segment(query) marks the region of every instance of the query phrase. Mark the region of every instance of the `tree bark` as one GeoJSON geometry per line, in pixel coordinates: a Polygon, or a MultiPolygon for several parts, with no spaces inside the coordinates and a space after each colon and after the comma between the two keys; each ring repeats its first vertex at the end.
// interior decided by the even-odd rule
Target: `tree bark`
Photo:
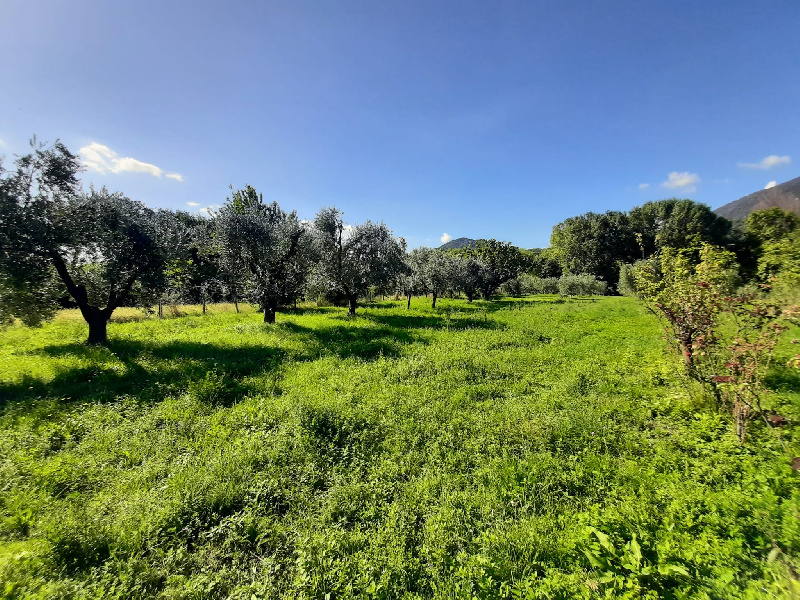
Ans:
{"type": "Polygon", "coordinates": [[[50,248],[49,253],[57,273],[66,286],[79,308],[83,317],[89,326],[89,336],[87,342],[91,344],[107,345],[107,323],[114,310],[121,305],[128,296],[138,276],[138,272],[131,275],[118,293],[112,288],[110,292],[106,308],[101,309],[89,303],[88,295],[85,285],[76,283],[69,274],[66,263],[56,250],[50,248]]]}
{"type": "Polygon", "coordinates": [[[356,314],[357,302],[357,296],[351,296],[348,298],[349,306],[349,310],[348,315],[351,316],[355,316],[356,314]]]}
{"type": "Polygon", "coordinates": [[[410,309],[411,299],[411,293],[408,293],[407,296],[407,309],[410,309]]]}
{"type": "Polygon", "coordinates": [[[432,308],[434,308],[435,310],[436,306],[437,296],[438,296],[437,292],[433,292],[432,295],[432,308]]]}
{"type": "Polygon", "coordinates": [[[84,316],[89,326],[88,344],[97,345],[106,345],[108,341],[107,336],[107,328],[108,318],[104,313],[104,311],[92,311],[92,313],[88,315],[84,312],[84,316]]]}
{"type": "Polygon", "coordinates": [[[206,301],[205,297],[203,297],[202,302],[202,314],[205,315],[206,313],[206,301]]]}
{"type": "Polygon", "coordinates": [[[270,324],[274,324],[276,319],[276,311],[274,307],[266,307],[264,310],[264,323],[270,324]]]}

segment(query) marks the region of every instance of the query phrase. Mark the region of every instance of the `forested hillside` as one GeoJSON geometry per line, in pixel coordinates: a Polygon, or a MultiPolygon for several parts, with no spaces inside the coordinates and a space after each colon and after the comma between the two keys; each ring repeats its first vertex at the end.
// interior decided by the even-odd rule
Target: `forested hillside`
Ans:
{"type": "Polygon", "coordinates": [[[715,209],[716,213],[732,221],[743,221],[751,212],[772,208],[777,208],[800,215],[800,177],[753,193],[715,209]]]}
{"type": "Polygon", "coordinates": [[[473,247],[477,244],[477,240],[472,239],[463,237],[461,237],[449,241],[439,247],[440,250],[449,250],[466,248],[473,247]]]}

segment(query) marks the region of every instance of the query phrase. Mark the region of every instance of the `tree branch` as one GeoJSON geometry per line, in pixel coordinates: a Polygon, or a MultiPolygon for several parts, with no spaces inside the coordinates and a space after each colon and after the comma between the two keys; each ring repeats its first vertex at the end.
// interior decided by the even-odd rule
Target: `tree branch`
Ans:
{"type": "Polygon", "coordinates": [[[53,262],[57,273],[66,286],[69,292],[81,308],[88,307],[88,295],[85,286],[76,284],[69,273],[65,262],[58,252],[50,248],[48,252],[53,262]]]}

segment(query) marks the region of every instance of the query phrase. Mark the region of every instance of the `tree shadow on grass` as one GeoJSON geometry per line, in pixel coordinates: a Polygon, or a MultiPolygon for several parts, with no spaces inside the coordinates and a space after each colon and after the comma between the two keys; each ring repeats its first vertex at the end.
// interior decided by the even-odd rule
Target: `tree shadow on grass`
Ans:
{"type": "Polygon", "coordinates": [[[389,314],[364,309],[356,319],[366,319],[370,326],[352,326],[343,322],[349,320],[340,309],[306,309],[305,311],[332,314],[333,326],[312,328],[291,322],[277,324],[302,343],[302,350],[289,352],[281,348],[253,345],[230,347],[183,341],[159,342],[112,338],[105,349],[74,343],[47,346],[31,354],[54,358],[77,358],[78,365],[63,366],[54,361],[56,375],[50,379],[26,376],[16,383],[0,383],[0,413],[7,402],[32,400],[38,398],[60,398],[72,402],[109,402],[121,396],[133,396],[142,401],[158,401],[169,395],[180,394],[212,376],[213,381],[223,382],[215,400],[226,404],[264,387],[265,383],[252,376],[274,372],[287,360],[314,360],[325,355],[366,360],[400,356],[404,347],[413,343],[427,343],[426,330],[496,329],[504,326],[488,318],[486,310],[470,313],[465,310],[440,309],[433,313],[389,314]]]}
{"type": "Polygon", "coordinates": [[[765,383],[768,388],[774,391],[785,392],[800,392],[800,370],[790,367],[774,363],[771,367],[770,372],[765,378],[765,383]]]}
{"type": "Polygon", "coordinates": [[[364,313],[363,317],[376,323],[393,329],[399,332],[418,329],[451,330],[484,329],[497,329],[503,326],[489,319],[486,313],[472,315],[464,314],[459,311],[450,311],[443,309],[437,314],[384,314],[364,313]]]}
{"type": "Polygon", "coordinates": [[[402,347],[409,344],[424,342],[422,337],[411,332],[394,327],[349,327],[345,325],[337,325],[319,328],[311,328],[292,322],[283,322],[278,325],[304,342],[303,359],[312,360],[327,355],[333,355],[342,358],[358,358],[364,360],[372,360],[382,357],[398,357],[402,352],[402,347]]]}
{"type": "Polygon", "coordinates": [[[208,381],[207,374],[211,373],[219,392],[215,398],[222,403],[230,403],[256,389],[244,380],[249,376],[275,371],[286,358],[287,353],[278,347],[246,346],[232,348],[189,342],[147,343],[129,340],[111,340],[107,348],[96,348],[78,343],[48,346],[39,351],[43,356],[84,358],[86,365],[58,369],[54,377],[48,380],[27,376],[17,383],[0,384],[0,413],[7,402],[46,397],[64,398],[71,402],[106,402],[122,396],[130,395],[145,401],[160,401],[164,396],[184,392],[196,381],[208,381]]]}
{"type": "MultiPolygon", "coordinates": [[[[215,402],[229,404],[250,393],[265,389],[271,383],[254,376],[275,372],[284,362],[313,360],[328,355],[366,360],[400,356],[403,346],[413,343],[425,343],[425,337],[407,323],[391,321],[383,325],[372,319],[377,325],[366,327],[355,327],[344,324],[312,329],[292,322],[282,322],[275,326],[289,332],[294,340],[302,341],[301,350],[289,352],[281,348],[253,345],[229,347],[187,341],[151,342],[112,338],[106,348],[88,346],[80,342],[47,346],[31,354],[53,358],[77,358],[80,365],[60,366],[55,360],[56,374],[51,380],[26,376],[16,383],[0,383],[0,414],[6,402],[32,400],[38,398],[60,398],[67,402],[108,402],[123,396],[132,396],[142,401],[161,401],[165,396],[179,394],[185,391],[202,394],[204,385],[210,389],[215,402]]],[[[434,321],[417,321],[417,329],[434,321]]]]}

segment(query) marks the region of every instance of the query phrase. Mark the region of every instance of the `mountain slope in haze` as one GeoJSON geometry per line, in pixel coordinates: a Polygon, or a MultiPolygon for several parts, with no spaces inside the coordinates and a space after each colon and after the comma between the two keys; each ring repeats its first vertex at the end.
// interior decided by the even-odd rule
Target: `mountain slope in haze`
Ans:
{"type": "Polygon", "coordinates": [[[751,213],[757,210],[775,207],[800,215],[800,177],[791,180],[768,189],[764,189],[748,195],[715,209],[714,213],[734,221],[743,220],[751,213]]]}
{"type": "Polygon", "coordinates": [[[467,247],[473,247],[477,245],[477,240],[472,239],[464,237],[462,237],[455,239],[451,240],[444,244],[439,247],[440,250],[459,249],[467,247]]]}

